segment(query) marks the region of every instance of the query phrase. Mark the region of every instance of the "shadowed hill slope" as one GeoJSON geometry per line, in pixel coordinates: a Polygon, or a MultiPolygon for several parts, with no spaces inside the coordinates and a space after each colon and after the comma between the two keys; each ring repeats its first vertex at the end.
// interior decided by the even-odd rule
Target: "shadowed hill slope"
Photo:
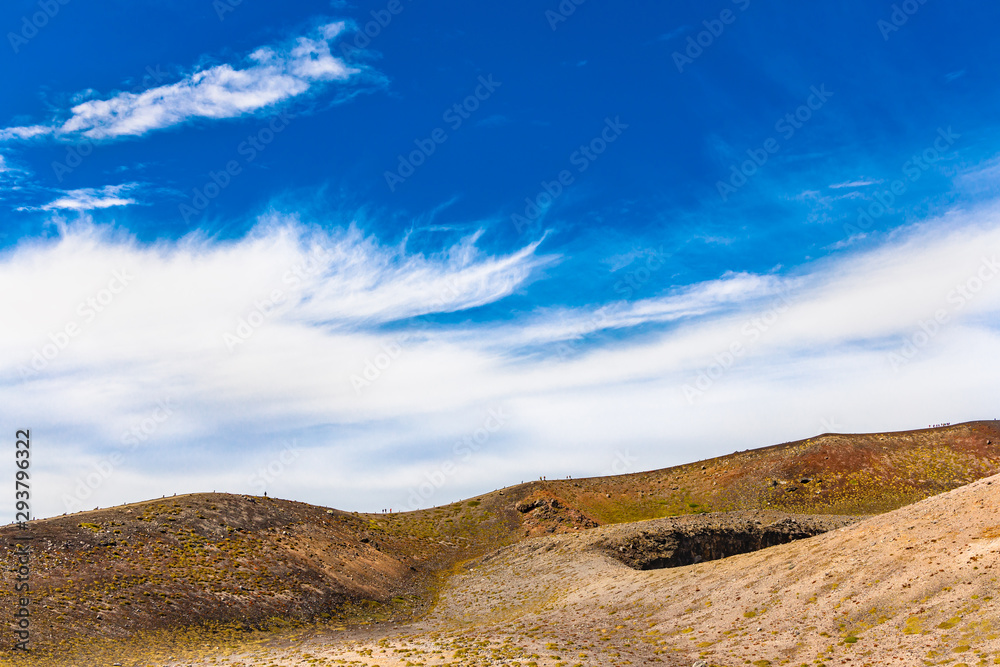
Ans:
{"type": "MultiPolygon", "coordinates": [[[[460,563],[535,535],[575,532],[600,525],[711,511],[778,510],[803,514],[868,514],[888,511],[1000,471],[1000,426],[995,422],[977,422],[915,432],[823,436],[666,469],[613,477],[527,483],[437,508],[399,514],[356,514],[276,499],[222,494],[192,494],[32,522],[32,646],[52,650],[74,637],[129,638],[139,632],[196,625],[240,631],[274,624],[276,619],[368,623],[417,617],[427,611],[446,576],[460,563]]],[[[0,528],[7,566],[0,584],[0,612],[10,617],[14,609],[13,546],[21,534],[14,526],[0,528]]]]}

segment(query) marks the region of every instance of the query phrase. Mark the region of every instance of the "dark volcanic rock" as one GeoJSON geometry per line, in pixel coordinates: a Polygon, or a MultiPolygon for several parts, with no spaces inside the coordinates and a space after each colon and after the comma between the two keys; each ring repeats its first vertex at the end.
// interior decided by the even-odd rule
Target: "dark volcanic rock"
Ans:
{"type": "Polygon", "coordinates": [[[598,523],[580,510],[570,507],[556,498],[543,496],[539,497],[529,498],[515,504],[514,508],[519,512],[526,515],[522,523],[527,535],[538,535],[579,530],[597,527],[598,523]]]}
{"type": "Polygon", "coordinates": [[[643,570],[677,567],[754,551],[816,535],[845,526],[865,518],[857,516],[799,515],[776,512],[734,512],[672,517],[639,522],[615,527],[595,545],[598,550],[634,569],[643,570]]]}

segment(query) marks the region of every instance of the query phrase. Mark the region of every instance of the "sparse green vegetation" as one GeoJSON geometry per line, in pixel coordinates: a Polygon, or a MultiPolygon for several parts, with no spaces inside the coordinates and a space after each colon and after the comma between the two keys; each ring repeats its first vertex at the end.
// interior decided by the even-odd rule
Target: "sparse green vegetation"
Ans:
{"type": "MultiPolygon", "coordinates": [[[[806,513],[870,513],[893,509],[997,471],[998,460],[982,447],[969,425],[946,431],[893,435],[825,436],[668,469],[606,478],[533,482],[423,511],[386,514],[343,513],[272,498],[207,494],[170,498],[40,521],[35,526],[49,536],[50,546],[35,552],[33,597],[47,624],[36,625],[36,657],[72,646],[86,656],[116,650],[124,641],[170,648],[181,660],[198,655],[181,641],[227,644],[244,650],[264,637],[291,637],[310,628],[376,628],[427,616],[456,577],[488,571],[491,561],[479,558],[536,536],[573,537],[596,525],[717,511],[765,508],[806,513]],[[121,629],[115,641],[94,635],[96,627],[121,629]]],[[[703,652],[708,664],[735,664],[714,653],[720,641],[689,625],[661,636],[643,634],[655,625],[658,604],[646,608],[629,600],[637,591],[621,591],[622,599],[604,606],[599,615],[607,630],[575,641],[546,636],[545,624],[522,627],[516,636],[532,637],[532,645],[432,639],[418,648],[392,644],[412,665],[503,660],[513,664],[627,664],[609,654],[629,643],[648,642],[664,655],[671,654],[674,639],[703,652]],[[595,658],[595,647],[609,650],[595,658]]],[[[890,601],[911,591],[905,585],[860,608],[851,600],[859,586],[831,596],[843,576],[820,579],[800,600],[815,615],[835,606],[844,621],[813,631],[833,643],[829,652],[863,651],[872,645],[868,628],[884,624],[905,635],[946,634],[951,638],[935,661],[947,660],[946,654],[968,652],[999,630],[976,619],[981,609],[971,603],[944,616],[936,611],[901,617],[890,601]]],[[[484,591],[490,609],[487,620],[499,627],[530,614],[544,616],[568,605],[558,585],[506,596],[484,591]]],[[[792,597],[770,593],[758,598],[744,597],[734,615],[743,619],[733,637],[752,636],[757,626],[783,614],[776,611],[792,597]]],[[[682,616],[701,613],[713,603],[704,588],[684,604],[682,616]]],[[[977,555],[965,581],[990,576],[991,560],[977,555]]],[[[984,605],[992,598],[987,585],[965,600],[984,605]]],[[[559,581],[577,582],[586,577],[567,565],[559,581]]],[[[782,563],[767,565],[794,579],[801,570],[782,563]]],[[[975,533],[977,539],[994,539],[1000,530],[986,525],[975,533]]],[[[548,541],[545,552],[526,553],[517,567],[526,567],[554,545],[548,541]]],[[[376,654],[350,656],[358,665],[379,660],[376,654]]],[[[0,600],[10,602],[9,570],[0,600]]],[[[648,579],[660,585],[674,575],[648,579]]],[[[791,658],[774,658],[775,664],[791,664],[791,658]]],[[[324,664],[316,658],[303,659],[303,664],[324,664]]],[[[471,626],[484,618],[464,620],[471,626]]]]}

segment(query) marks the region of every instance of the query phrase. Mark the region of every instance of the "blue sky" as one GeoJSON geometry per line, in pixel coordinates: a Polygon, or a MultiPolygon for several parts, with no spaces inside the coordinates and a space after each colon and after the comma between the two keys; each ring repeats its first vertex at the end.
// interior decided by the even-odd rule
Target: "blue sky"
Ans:
{"type": "Polygon", "coordinates": [[[550,3],[293,2],[118,2],[100,12],[74,0],[11,1],[0,9],[5,88],[0,100],[0,296],[7,316],[0,344],[0,383],[8,430],[30,426],[36,438],[37,512],[49,514],[185,491],[263,492],[360,511],[433,505],[527,479],[649,469],[828,431],[886,430],[997,416],[997,224],[997,43],[991,32],[1000,9],[967,2],[847,3],[817,6],[742,0],[708,3],[550,3]]]}

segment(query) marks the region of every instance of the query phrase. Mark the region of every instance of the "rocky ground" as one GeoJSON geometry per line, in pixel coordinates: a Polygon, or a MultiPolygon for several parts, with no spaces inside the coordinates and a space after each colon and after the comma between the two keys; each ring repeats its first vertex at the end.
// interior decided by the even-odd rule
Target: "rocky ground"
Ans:
{"type": "Polygon", "coordinates": [[[1000,663],[1000,610],[997,577],[1000,552],[999,475],[889,513],[855,522],[817,536],[719,560],[666,569],[635,570],[602,553],[601,545],[620,532],[615,527],[525,541],[468,563],[448,581],[433,612],[417,623],[362,630],[315,630],[280,648],[259,647],[239,655],[164,664],[215,665],[477,665],[598,666],[656,664],[669,665],[816,665],[983,665],[1000,663]]]}
{"type": "Polygon", "coordinates": [[[595,534],[601,536],[593,543],[598,551],[635,569],[644,570],[683,566],[749,552],[817,535],[859,521],[863,517],[822,515],[798,515],[772,511],[715,513],[650,520],[608,527],[595,534]]]}
{"type": "MultiPolygon", "coordinates": [[[[202,493],[34,521],[32,655],[17,655],[0,645],[0,665],[323,665],[690,665],[698,659],[716,665],[891,664],[990,664],[995,660],[994,565],[1000,526],[988,525],[997,508],[990,495],[995,479],[971,483],[1000,471],[997,422],[977,422],[915,432],[824,436],[661,470],[604,478],[531,482],[448,505],[412,513],[364,515],[280,500],[202,493]]],[[[0,528],[7,564],[0,585],[0,614],[13,614],[15,527],[0,528]]]]}

